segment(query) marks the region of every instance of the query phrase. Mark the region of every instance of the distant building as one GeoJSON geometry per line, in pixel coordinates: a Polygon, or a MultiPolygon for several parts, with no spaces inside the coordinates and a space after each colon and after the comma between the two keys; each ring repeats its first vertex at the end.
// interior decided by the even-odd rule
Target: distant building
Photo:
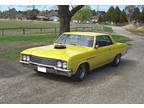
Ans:
{"type": "Polygon", "coordinates": [[[87,19],[82,21],[80,20],[72,20],[73,23],[80,23],[87,24],[92,22],[91,19],[87,19]]]}
{"type": "Polygon", "coordinates": [[[18,13],[16,16],[16,20],[27,20],[26,16],[22,15],[24,14],[18,13]]]}
{"type": "Polygon", "coordinates": [[[91,19],[87,19],[82,21],[81,22],[81,23],[86,24],[88,24],[92,22],[91,19]]]}
{"type": "Polygon", "coordinates": [[[59,17],[57,16],[50,16],[49,19],[51,21],[55,21],[55,22],[59,21],[59,17]]]}
{"type": "Polygon", "coordinates": [[[97,11],[94,16],[92,16],[91,20],[94,24],[95,23],[99,22],[100,15],[101,16],[105,14],[105,11],[97,11]]]}
{"type": "Polygon", "coordinates": [[[91,20],[93,24],[94,23],[97,23],[99,19],[99,16],[92,16],[91,20]]]}
{"type": "Polygon", "coordinates": [[[36,16],[36,20],[44,21],[48,21],[49,19],[49,17],[45,16],[36,16]]]}

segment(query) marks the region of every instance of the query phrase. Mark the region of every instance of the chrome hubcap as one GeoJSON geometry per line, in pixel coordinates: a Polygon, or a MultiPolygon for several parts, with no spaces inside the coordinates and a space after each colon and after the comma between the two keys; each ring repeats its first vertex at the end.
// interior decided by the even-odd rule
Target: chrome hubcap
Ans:
{"type": "Polygon", "coordinates": [[[81,80],[85,75],[85,69],[82,67],[81,66],[80,73],[81,73],[80,78],[81,80]]]}
{"type": "Polygon", "coordinates": [[[119,56],[116,60],[116,64],[119,64],[120,60],[119,56]]]}

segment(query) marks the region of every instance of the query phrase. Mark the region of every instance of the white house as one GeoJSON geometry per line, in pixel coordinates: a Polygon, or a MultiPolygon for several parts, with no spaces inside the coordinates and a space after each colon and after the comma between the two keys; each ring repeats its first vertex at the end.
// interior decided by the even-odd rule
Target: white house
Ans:
{"type": "Polygon", "coordinates": [[[55,22],[59,21],[59,17],[57,16],[52,16],[48,18],[50,19],[48,20],[53,21],[57,21],[55,22]]]}

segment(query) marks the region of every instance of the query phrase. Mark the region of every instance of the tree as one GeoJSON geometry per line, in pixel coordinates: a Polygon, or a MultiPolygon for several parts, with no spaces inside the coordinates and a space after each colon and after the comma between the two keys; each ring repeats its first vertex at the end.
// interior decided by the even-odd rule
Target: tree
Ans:
{"type": "Polygon", "coordinates": [[[91,18],[92,14],[91,8],[89,6],[85,6],[82,10],[82,20],[86,20],[91,18]]]}
{"type": "Polygon", "coordinates": [[[140,14],[140,20],[143,24],[144,22],[144,8],[143,8],[141,13],[140,14]]]}
{"type": "Polygon", "coordinates": [[[138,7],[135,7],[131,17],[131,19],[135,21],[135,22],[139,22],[140,18],[140,11],[138,7]]]}
{"type": "Polygon", "coordinates": [[[129,24],[132,20],[132,18],[131,18],[134,11],[134,8],[137,6],[133,5],[129,5],[125,7],[126,15],[127,13],[127,17],[129,24]]]}
{"type": "Polygon", "coordinates": [[[117,6],[114,11],[113,14],[113,16],[110,16],[113,18],[113,22],[117,23],[116,24],[120,22],[120,17],[121,11],[118,6],[117,6]]]}
{"type": "Polygon", "coordinates": [[[82,21],[87,20],[91,18],[92,14],[91,8],[88,6],[86,6],[84,7],[75,14],[75,15],[71,18],[75,20],[82,21]]]}
{"type": "Polygon", "coordinates": [[[27,18],[28,19],[35,20],[37,15],[39,12],[39,10],[35,9],[31,10],[28,10],[24,12],[24,14],[27,18]]]}
{"type": "Polygon", "coordinates": [[[11,19],[15,19],[16,17],[17,12],[15,8],[11,8],[13,9],[9,9],[9,18],[11,19]]]}
{"type": "Polygon", "coordinates": [[[2,12],[0,10],[0,18],[2,18],[2,12]]]}
{"type": "Polygon", "coordinates": [[[120,15],[120,23],[124,23],[128,22],[126,14],[127,13],[123,10],[120,15]]]}
{"type": "Polygon", "coordinates": [[[98,22],[100,23],[104,22],[104,23],[107,21],[106,17],[106,13],[104,13],[106,12],[102,13],[99,15],[98,22]]]}
{"type": "Polygon", "coordinates": [[[77,20],[79,23],[82,19],[83,15],[82,16],[82,11],[80,10],[76,12],[76,13],[72,18],[72,20],[77,20]]]}
{"type": "Polygon", "coordinates": [[[25,15],[27,19],[35,20],[37,15],[38,15],[39,11],[38,8],[37,10],[35,5],[29,5],[25,7],[28,9],[28,10],[24,12],[24,16],[25,15]]]}
{"type": "Polygon", "coordinates": [[[60,33],[67,32],[65,31],[70,31],[70,23],[72,16],[75,16],[73,15],[85,5],[80,5],[73,7],[70,11],[69,6],[70,5],[58,5],[58,13],[60,20],[60,33]]]}
{"type": "Polygon", "coordinates": [[[113,6],[109,8],[106,14],[106,20],[110,22],[113,22],[114,20],[113,15],[115,10],[113,6]]]}
{"type": "Polygon", "coordinates": [[[96,9],[92,10],[92,15],[95,16],[96,14],[96,10],[94,10],[96,9]]]}
{"type": "Polygon", "coordinates": [[[106,14],[107,15],[104,15],[105,18],[104,19],[105,21],[109,21],[109,22],[117,24],[120,23],[120,19],[121,11],[117,5],[115,9],[113,6],[109,8],[106,14]]]}

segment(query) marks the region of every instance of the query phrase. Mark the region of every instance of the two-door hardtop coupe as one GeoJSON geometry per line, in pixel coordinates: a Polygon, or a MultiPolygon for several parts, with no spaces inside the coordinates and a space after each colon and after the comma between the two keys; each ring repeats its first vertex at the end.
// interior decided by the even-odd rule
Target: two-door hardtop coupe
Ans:
{"type": "Polygon", "coordinates": [[[85,77],[88,71],[92,70],[99,67],[109,63],[111,63],[116,66],[118,66],[121,60],[121,56],[127,53],[128,47],[129,46],[125,43],[121,43],[115,42],[111,36],[111,35],[101,33],[83,32],[68,32],[64,33],[57,39],[53,45],[50,45],[38,47],[27,49],[21,52],[20,57],[20,63],[25,64],[23,65],[28,65],[38,72],[49,73],[53,73],[55,74],[67,76],[72,78],[76,80],[83,80],[85,77]]]}

